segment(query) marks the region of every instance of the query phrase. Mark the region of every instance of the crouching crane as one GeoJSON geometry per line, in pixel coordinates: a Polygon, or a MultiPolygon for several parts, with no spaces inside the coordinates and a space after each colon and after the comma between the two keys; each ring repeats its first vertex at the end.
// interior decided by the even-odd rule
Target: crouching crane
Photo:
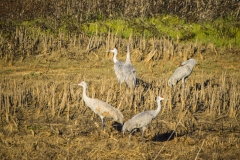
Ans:
{"type": "Polygon", "coordinates": [[[128,131],[130,132],[129,139],[130,141],[131,135],[137,128],[142,128],[142,139],[144,139],[144,132],[148,124],[150,124],[153,119],[158,115],[161,109],[161,106],[160,101],[164,100],[164,98],[160,96],[157,96],[157,104],[158,106],[156,110],[151,110],[143,112],[140,113],[136,115],[129,120],[125,122],[122,129],[123,135],[124,135],[126,131],[128,131]]]}
{"type": "Polygon", "coordinates": [[[168,86],[172,86],[176,85],[177,82],[181,80],[182,80],[183,86],[185,83],[185,79],[191,74],[193,69],[196,64],[196,60],[194,59],[190,59],[186,61],[181,63],[179,67],[177,68],[173,74],[169,79],[168,82],[168,86]]]}
{"type": "Polygon", "coordinates": [[[115,121],[119,122],[119,123],[123,124],[123,120],[124,118],[122,113],[117,109],[113,107],[109,104],[101,100],[97,99],[89,98],[86,94],[87,85],[85,81],[83,81],[78,84],[78,85],[83,87],[83,99],[86,105],[95,113],[99,115],[102,121],[102,128],[103,130],[105,126],[104,122],[104,118],[106,117],[111,118],[115,121]]]}

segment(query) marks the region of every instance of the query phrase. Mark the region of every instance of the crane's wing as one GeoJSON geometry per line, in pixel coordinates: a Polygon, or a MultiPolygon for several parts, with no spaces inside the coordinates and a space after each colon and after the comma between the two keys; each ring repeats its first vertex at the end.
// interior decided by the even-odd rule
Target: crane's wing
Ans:
{"type": "Polygon", "coordinates": [[[191,70],[186,66],[181,66],[177,68],[170,79],[174,79],[178,81],[182,79],[183,77],[187,77],[191,72],[191,70]]]}
{"type": "Polygon", "coordinates": [[[114,63],[114,70],[119,82],[121,83],[124,82],[124,76],[123,69],[124,63],[120,61],[116,61],[118,62],[114,63]]]}
{"type": "Polygon", "coordinates": [[[130,118],[129,123],[128,130],[131,130],[135,128],[139,128],[144,127],[149,124],[150,124],[153,118],[151,114],[150,113],[146,111],[147,112],[143,112],[136,115],[131,119],[130,118]]]}
{"type": "Polygon", "coordinates": [[[129,64],[125,64],[124,67],[123,72],[125,77],[125,81],[126,81],[129,87],[135,87],[136,83],[136,78],[137,76],[136,71],[133,65],[129,64]]]}
{"type": "Polygon", "coordinates": [[[111,105],[101,100],[97,99],[91,99],[91,101],[87,104],[94,112],[100,116],[104,117],[113,118],[115,118],[112,116],[116,113],[114,113],[115,111],[111,105]]]}

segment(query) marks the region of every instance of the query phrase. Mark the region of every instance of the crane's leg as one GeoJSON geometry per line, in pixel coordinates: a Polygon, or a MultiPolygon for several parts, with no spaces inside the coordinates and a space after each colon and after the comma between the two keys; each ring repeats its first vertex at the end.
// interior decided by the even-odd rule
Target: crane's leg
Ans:
{"type": "Polygon", "coordinates": [[[176,83],[175,80],[173,84],[172,82],[172,86],[174,93],[176,89],[175,85],[176,87],[176,83]]]}
{"type": "Polygon", "coordinates": [[[131,138],[131,134],[135,131],[133,130],[132,130],[129,135],[129,142],[131,138]]]}
{"type": "Polygon", "coordinates": [[[118,83],[120,87],[120,92],[121,90],[122,82],[119,80],[118,83]]]}
{"type": "Polygon", "coordinates": [[[182,78],[182,84],[185,85],[185,78],[182,78]]]}
{"type": "Polygon", "coordinates": [[[132,132],[130,132],[129,139],[130,142],[132,132]]]}
{"type": "Polygon", "coordinates": [[[146,127],[143,127],[142,130],[142,141],[144,141],[144,134],[146,127]]]}
{"type": "Polygon", "coordinates": [[[104,130],[105,126],[104,122],[104,118],[101,117],[102,123],[102,130],[104,130]]]}
{"type": "Polygon", "coordinates": [[[133,129],[130,133],[129,138],[129,142],[132,134],[133,133],[137,130],[135,129],[133,129]]]}
{"type": "Polygon", "coordinates": [[[105,139],[105,128],[104,117],[101,116],[102,124],[102,130],[104,134],[104,136],[103,136],[105,139]]]}
{"type": "Polygon", "coordinates": [[[92,121],[95,115],[95,113],[93,111],[91,118],[92,121]]]}

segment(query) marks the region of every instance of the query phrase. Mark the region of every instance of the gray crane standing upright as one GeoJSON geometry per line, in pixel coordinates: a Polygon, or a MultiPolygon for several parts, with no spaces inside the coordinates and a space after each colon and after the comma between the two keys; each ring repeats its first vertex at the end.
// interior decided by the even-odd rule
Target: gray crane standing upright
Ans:
{"type": "Polygon", "coordinates": [[[182,80],[183,86],[185,83],[185,79],[191,74],[193,69],[196,64],[197,63],[195,59],[190,59],[186,61],[181,63],[179,67],[177,68],[173,74],[169,79],[168,82],[168,86],[172,86],[176,85],[177,82],[181,80],[182,80]]]}
{"type": "Polygon", "coordinates": [[[113,107],[109,104],[101,100],[97,99],[89,98],[86,94],[87,85],[85,81],[83,81],[78,84],[78,85],[83,87],[83,99],[86,105],[94,112],[99,115],[102,121],[102,128],[103,130],[105,126],[104,123],[104,118],[106,117],[111,118],[115,121],[119,122],[119,123],[123,124],[123,120],[124,118],[122,113],[117,109],[113,107]]]}
{"type": "Polygon", "coordinates": [[[159,113],[161,109],[161,106],[160,101],[164,100],[164,98],[160,96],[157,96],[157,104],[158,106],[156,110],[151,110],[143,112],[140,113],[136,115],[129,120],[125,122],[122,129],[123,135],[124,135],[126,131],[128,131],[130,132],[129,139],[130,141],[131,135],[137,128],[142,128],[142,139],[144,139],[144,132],[146,128],[147,125],[151,123],[151,122],[159,113]]]}
{"type": "Polygon", "coordinates": [[[123,69],[124,63],[118,60],[117,60],[116,56],[117,58],[118,50],[115,48],[114,48],[109,51],[113,53],[114,53],[113,59],[114,63],[114,70],[118,80],[118,83],[121,84],[125,81],[125,77],[123,71],[123,69]]]}
{"type": "Polygon", "coordinates": [[[125,81],[127,84],[129,88],[135,88],[136,84],[136,80],[137,76],[136,71],[134,67],[131,63],[130,56],[130,47],[128,43],[127,48],[127,54],[126,61],[123,67],[123,73],[125,77],[125,81]]]}

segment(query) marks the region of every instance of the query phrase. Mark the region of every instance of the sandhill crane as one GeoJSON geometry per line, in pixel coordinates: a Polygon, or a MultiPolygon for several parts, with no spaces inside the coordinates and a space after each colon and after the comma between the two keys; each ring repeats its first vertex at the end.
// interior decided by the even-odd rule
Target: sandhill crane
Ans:
{"type": "Polygon", "coordinates": [[[131,63],[130,56],[130,52],[129,43],[127,46],[127,54],[126,61],[123,67],[123,72],[125,79],[126,82],[129,88],[134,88],[136,84],[136,71],[134,67],[131,63]]]}
{"type": "Polygon", "coordinates": [[[122,84],[124,82],[125,78],[123,73],[123,69],[124,63],[118,60],[117,60],[116,56],[117,58],[118,50],[115,48],[114,48],[109,51],[113,53],[114,53],[113,59],[114,63],[114,70],[116,75],[118,79],[119,84],[122,84]]]}
{"type": "Polygon", "coordinates": [[[102,126],[103,130],[105,126],[104,123],[104,118],[106,117],[111,118],[115,121],[119,122],[119,123],[123,124],[123,120],[124,118],[122,113],[117,109],[113,107],[109,104],[101,100],[97,99],[89,98],[86,94],[87,85],[85,81],[83,81],[78,84],[78,85],[83,87],[83,99],[86,105],[94,112],[99,115],[102,121],[102,126]]]}
{"type": "Polygon", "coordinates": [[[173,74],[169,79],[168,82],[168,86],[172,86],[176,85],[177,82],[182,79],[182,83],[185,84],[185,80],[191,73],[193,69],[196,64],[196,60],[194,59],[190,59],[186,61],[181,63],[179,67],[177,68],[173,74]]]}
{"type": "Polygon", "coordinates": [[[130,141],[131,134],[138,128],[142,128],[142,140],[144,137],[144,132],[146,128],[147,125],[151,123],[151,122],[159,113],[161,109],[161,106],[160,101],[164,100],[164,98],[160,96],[157,96],[157,104],[158,106],[156,110],[151,110],[143,112],[140,113],[136,115],[129,120],[125,122],[122,129],[123,135],[124,135],[126,131],[128,131],[130,132],[129,139],[130,141]]]}

